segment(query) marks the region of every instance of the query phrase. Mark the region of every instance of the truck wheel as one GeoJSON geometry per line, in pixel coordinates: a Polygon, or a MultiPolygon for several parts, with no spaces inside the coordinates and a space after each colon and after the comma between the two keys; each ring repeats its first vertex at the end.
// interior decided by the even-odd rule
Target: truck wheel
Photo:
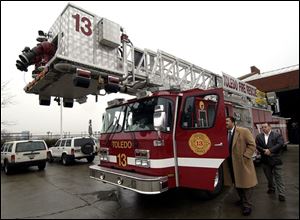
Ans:
{"type": "Polygon", "coordinates": [[[6,160],[4,163],[4,171],[6,175],[12,174],[11,173],[11,167],[10,167],[8,162],[6,160]]]}
{"type": "Polygon", "coordinates": [[[88,163],[94,162],[93,161],[95,157],[93,156],[89,156],[91,157],[87,157],[87,159],[88,163]]]}
{"type": "Polygon", "coordinates": [[[218,195],[219,194],[220,194],[223,188],[224,182],[223,180],[224,176],[223,178],[223,173],[222,164],[218,169],[216,173],[214,184],[214,188],[215,187],[213,191],[205,191],[206,197],[207,199],[211,199],[218,195]]]}
{"type": "Polygon", "coordinates": [[[47,155],[47,161],[50,163],[52,163],[54,160],[50,152],[48,152],[47,155]]]}
{"type": "Polygon", "coordinates": [[[44,162],[40,164],[39,163],[38,168],[40,170],[44,170],[46,166],[46,162],[44,162]]]}
{"type": "Polygon", "coordinates": [[[69,164],[69,159],[66,154],[63,154],[62,157],[62,164],[66,166],[67,165],[69,164]]]}

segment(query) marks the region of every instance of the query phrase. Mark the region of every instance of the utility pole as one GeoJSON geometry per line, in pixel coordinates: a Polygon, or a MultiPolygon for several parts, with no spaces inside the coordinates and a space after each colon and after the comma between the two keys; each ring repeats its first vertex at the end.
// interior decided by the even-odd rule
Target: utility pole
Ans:
{"type": "Polygon", "coordinates": [[[90,118],[89,123],[88,132],[90,137],[94,136],[93,135],[92,126],[92,121],[90,118]]]}

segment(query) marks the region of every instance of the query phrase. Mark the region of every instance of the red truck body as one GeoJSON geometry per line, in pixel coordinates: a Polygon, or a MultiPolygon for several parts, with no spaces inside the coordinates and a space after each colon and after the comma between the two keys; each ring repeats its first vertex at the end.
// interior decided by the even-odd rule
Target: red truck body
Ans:
{"type": "Polygon", "coordinates": [[[213,89],[207,90],[194,89],[182,92],[161,91],[144,98],[130,100],[124,103],[115,105],[107,108],[107,112],[117,109],[123,109],[124,113],[117,115],[117,120],[111,121],[110,126],[121,125],[114,129],[104,124],[111,132],[103,132],[100,139],[100,165],[90,166],[90,176],[95,179],[145,194],[153,194],[162,192],[175,187],[184,187],[204,190],[212,195],[219,194],[223,185],[223,175],[222,164],[229,155],[225,122],[226,116],[231,115],[237,119],[237,124],[247,127],[252,131],[253,135],[257,135],[261,124],[266,121],[277,126],[286,139],[286,119],[271,116],[271,111],[264,109],[244,107],[224,100],[223,89],[213,89]],[[161,102],[165,107],[163,112],[167,114],[166,119],[166,130],[158,130],[154,128],[156,106],[161,102]],[[151,122],[145,122],[140,130],[132,130],[128,128],[138,116],[143,119],[149,118],[151,122]],[[155,99],[161,99],[147,106],[134,108],[155,99]]]}

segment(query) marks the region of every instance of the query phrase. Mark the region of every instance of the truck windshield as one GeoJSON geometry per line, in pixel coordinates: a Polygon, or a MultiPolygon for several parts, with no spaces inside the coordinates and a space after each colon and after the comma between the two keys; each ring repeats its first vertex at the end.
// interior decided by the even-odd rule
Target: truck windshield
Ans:
{"type": "Polygon", "coordinates": [[[164,105],[164,109],[166,113],[167,117],[166,119],[167,121],[167,126],[165,129],[166,131],[170,131],[172,126],[173,114],[173,107],[172,109],[173,104],[171,100],[165,98],[155,97],[154,98],[150,98],[137,101],[128,105],[126,113],[125,131],[145,131],[154,130],[154,129],[153,119],[154,109],[156,105],[164,105]]]}
{"type": "Polygon", "coordinates": [[[101,133],[112,133],[119,132],[123,129],[123,124],[125,124],[124,129],[126,131],[145,131],[154,130],[153,117],[155,105],[164,105],[164,111],[166,112],[166,116],[167,125],[164,131],[169,131],[172,129],[173,113],[173,103],[170,99],[158,97],[154,97],[136,101],[127,105],[107,109],[103,116],[102,121],[102,126],[101,133]]]}
{"type": "Polygon", "coordinates": [[[118,107],[107,109],[102,118],[102,126],[101,133],[109,133],[120,132],[122,128],[124,120],[125,112],[125,106],[120,106],[118,107]]]}

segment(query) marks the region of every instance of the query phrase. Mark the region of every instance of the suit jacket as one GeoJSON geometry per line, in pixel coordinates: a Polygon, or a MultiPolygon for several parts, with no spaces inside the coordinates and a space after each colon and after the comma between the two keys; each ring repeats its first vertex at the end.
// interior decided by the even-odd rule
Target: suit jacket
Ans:
{"type": "Polygon", "coordinates": [[[262,159],[261,159],[263,163],[266,163],[270,165],[278,165],[282,164],[282,162],[280,158],[280,153],[283,147],[284,143],[284,141],[282,135],[276,132],[271,131],[270,135],[269,136],[268,141],[269,142],[265,143],[264,133],[261,133],[257,135],[256,140],[256,146],[258,150],[261,154],[262,155],[262,159]],[[271,155],[269,156],[265,155],[264,153],[264,149],[269,149],[271,153],[271,155]]]}
{"type": "MultiPolygon", "coordinates": [[[[232,150],[231,154],[232,160],[232,165],[234,174],[235,186],[239,188],[249,188],[253,187],[257,184],[257,180],[256,171],[253,163],[252,156],[256,148],[255,145],[255,141],[249,129],[240,127],[236,127],[234,133],[232,143],[232,150]]],[[[230,185],[231,179],[228,175],[224,180],[225,185],[230,185]]],[[[227,170],[223,172],[229,173],[228,166],[222,166],[227,170]]]]}

